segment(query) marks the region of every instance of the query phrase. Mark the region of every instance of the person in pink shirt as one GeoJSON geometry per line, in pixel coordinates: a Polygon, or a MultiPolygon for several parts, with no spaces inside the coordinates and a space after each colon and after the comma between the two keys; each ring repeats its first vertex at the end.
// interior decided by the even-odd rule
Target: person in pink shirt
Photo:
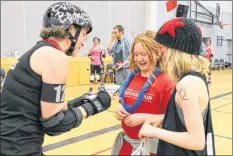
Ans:
{"type": "Polygon", "coordinates": [[[206,52],[204,57],[210,62],[210,65],[208,75],[208,82],[210,85],[211,81],[211,64],[213,55],[213,51],[210,45],[211,45],[211,40],[209,39],[208,38],[205,42],[206,46],[205,47],[206,52]]]}
{"type": "Polygon", "coordinates": [[[91,84],[94,84],[95,82],[96,81],[100,83],[101,81],[101,69],[103,66],[103,58],[105,58],[106,54],[105,56],[105,51],[103,47],[103,46],[100,45],[100,38],[98,37],[94,37],[93,40],[94,45],[89,49],[88,56],[91,60],[91,66],[90,64],[91,71],[90,80],[91,84]]]}

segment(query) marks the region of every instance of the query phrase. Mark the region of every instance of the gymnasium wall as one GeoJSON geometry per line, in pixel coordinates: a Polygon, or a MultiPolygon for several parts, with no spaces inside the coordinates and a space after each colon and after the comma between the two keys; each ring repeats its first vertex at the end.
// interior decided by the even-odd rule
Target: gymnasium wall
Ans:
{"type": "MultiPolygon", "coordinates": [[[[227,26],[222,29],[217,25],[211,25],[199,23],[195,23],[200,26],[202,30],[203,37],[211,37],[213,50],[214,50],[214,58],[218,58],[218,59],[222,58],[226,61],[229,62],[229,57],[225,54],[227,54],[231,51],[232,54],[232,41],[228,43],[229,42],[223,41],[223,46],[217,46],[217,35],[222,36],[226,39],[232,39],[232,26],[227,26]]],[[[149,20],[147,28],[149,29],[158,30],[163,23],[168,20],[175,17],[176,15],[176,9],[173,10],[169,12],[167,12],[166,7],[166,1],[150,1],[148,5],[149,7],[149,15],[148,19],[151,19],[149,20]]],[[[226,23],[231,23],[232,25],[232,1],[198,1],[205,7],[214,14],[216,14],[216,3],[219,3],[221,8],[221,17],[223,22],[226,23]]],[[[190,1],[178,1],[178,4],[190,5],[190,1]]],[[[196,9],[195,8],[194,2],[192,2],[192,10],[196,9]]],[[[190,14],[188,11],[187,18],[190,18],[190,14]]],[[[198,9],[199,12],[204,12],[199,9],[198,7],[198,9]]],[[[196,18],[195,17],[192,13],[192,18],[196,18]]],[[[204,20],[203,17],[202,20],[204,20]]],[[[190,12],[190,7],[189,10],[190,12]]],[[[231,59],[230,62],[232,61],[231,59]]]]}
{"type": "MultiPolygon", "coordinates": [[[[1,56],[11,56],[12,51],[18,50],[20,55],[24,53],[34,45],[40,39],[39,35],[42,24],[42,18],[44,13],[48,6],[56,1],[1,1],[1,56]]],[[[142,32],[146,30],[146,2],[142,1],[138,1],[134,2],[130,1],[69,1],[87,11],[90,16],[92,20],[93,25],[93,29],[92,33],[88,36],[88,40],[85,44],[85,47],[79,52],[78,56],[83,56],[87,54],[89,48],[92,44],[92,38],[95,36],[99,36],[101,39],[101,43],[104,47],[108,46],[110,38],[110,34],[112,30],[115,25],[120,24],[125,28],[125,35],[132,41],[133,38],[132,33],[135,32],[142,32]]]]}

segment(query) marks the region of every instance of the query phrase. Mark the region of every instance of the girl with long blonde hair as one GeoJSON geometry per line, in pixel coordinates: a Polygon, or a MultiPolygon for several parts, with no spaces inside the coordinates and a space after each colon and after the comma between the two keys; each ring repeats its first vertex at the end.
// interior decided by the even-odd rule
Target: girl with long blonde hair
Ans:
{"type": "Polygon", "coordinates": [[[190,19],[182,18],[175,18],[164,23],[156,35],[155,39],[160,45],[161,51],[164,53],[163,62],[166,66],[164,71],[169,75],[177,82],[176,87],[173,92],[167,108],[165,116],[163,120],[162,128],[160,128],[153,126],[153,121],[143,125],[140,131],[139,136],[141,139],[145,137],[159,138],[160,139],[158,144],[157,155],[215,155],[214,138],[211,115],[210,102],[209,98],[208,85],[205,76],[204,76],[208,71],[209,62],[201,56],[199,51],[202,40],[202,35],[200,30],[190,19]]]}
{"type": "MultiPolygon", "coordinates": [[[[121,121],[122,125],[123,132],[119,133],[113,146],[112,151],[112,155],[129,155],[139,146],[140,142],[138,135],[139,131],[144,123],[149,120],[153,120],[153,124],[157,126],[161,124],[163,117],[165,113],[168,101],[170,98],[171,93],[175,85],[174,81],[164,73],[164,68],[161,61],[162,59],[162,54],[160,50],[159,45],[154,39],[156,33],[152,31],[146,31],[136,37],[132,45],[130,57],[130,67],[131,73],[127,79],[122,86],[119,94],[120,102],[122,106],[117,110],[117,119],[121,121]]],[[[147,153],[152,155],[156,154],[156,144],[158,140],[154,140],[150,142],[151,150],[147,153]]]]}

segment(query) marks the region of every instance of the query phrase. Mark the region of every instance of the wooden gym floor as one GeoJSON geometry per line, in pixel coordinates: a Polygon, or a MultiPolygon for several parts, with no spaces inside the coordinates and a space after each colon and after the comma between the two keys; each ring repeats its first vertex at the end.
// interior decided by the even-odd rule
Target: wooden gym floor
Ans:
{"type": "MultiPolygon", "coordinates": [[[[116,108],[119,106],[118,102],[118,98],[116,97],[112,104],[111,108],[105,112],[89,118],[83,121],[82,125],[79,127],[74,129],[67,133],[54,137],[46,136],[45,141],[43,145],[44,154],[47,155],[110,155],[111,147],[113,143],[114,139],[117,134],[121,129],[120,122],[116,120],[115,113],[116,108]]],[[[228,69],[229,70],[220,70],[212,72],[212,84],[210,84],[210,90],[211,104],[213,123],[214,127],[215,137],[216,155],[232,155],[232,70],[228,69]]],[[[71,99],[77,96],[81,95],[85,92],[88,92],[90,86],[82,86],[78,87],[73,87],[67,88],[67,92],[66,96],[67,100],[71,99]]]]}

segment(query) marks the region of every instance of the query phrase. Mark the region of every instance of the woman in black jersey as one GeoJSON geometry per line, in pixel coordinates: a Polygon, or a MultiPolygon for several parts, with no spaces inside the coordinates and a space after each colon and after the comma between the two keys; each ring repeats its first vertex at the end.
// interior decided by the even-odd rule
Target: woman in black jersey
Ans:
{"type": "Polygon", "coordinates": [[[80,8],[70,3],[64,2],[57,2],[49,7],[45,12],[43,18],[43,27],[40,34],[42,40],[29,50],[23,54],[9,70],[3,84],[1,94],[0,117],[1,133],[0,131],[1,141],[1,155],[6,155],[10,156],[15,155],[43,155],[42,150],[42,146],[45,134],[52,136],[58,135],[69,131],[74,128],[79,127],[84,119],[103,111],[110,107],[111,99],[109,95],[104,91],[100,91],[91,99],[89,93],[69,101],[65,101],[65,91],[68,74],[68,56],[76,56],[78,52],[83,45],[87,35],[92,31],[92,25],[91,20],[88,14],[80,8]]]}
{"type": "Polygon", "coordinates": [[[208,72],[208,67],[209,63],[201,56],[199,51],[202,40],[201,30],[189,19],[183,18],[175,18],[164,23],[159,30],[155,38],[155,39],[160,45],[161,50],[164,54],[162,62],[166,65],[166,73],[172,77],[177,83],[176,87],[172,93],[161,128],[157,127],[161,124],[150,121],[141,128],[139,135],[140,138],[149,137],[155,137],[160,139],[158,144],[157,155],[215,155],[214,138],[212,123],[210,104],[208,86],[204,75],[208,72]]]}

